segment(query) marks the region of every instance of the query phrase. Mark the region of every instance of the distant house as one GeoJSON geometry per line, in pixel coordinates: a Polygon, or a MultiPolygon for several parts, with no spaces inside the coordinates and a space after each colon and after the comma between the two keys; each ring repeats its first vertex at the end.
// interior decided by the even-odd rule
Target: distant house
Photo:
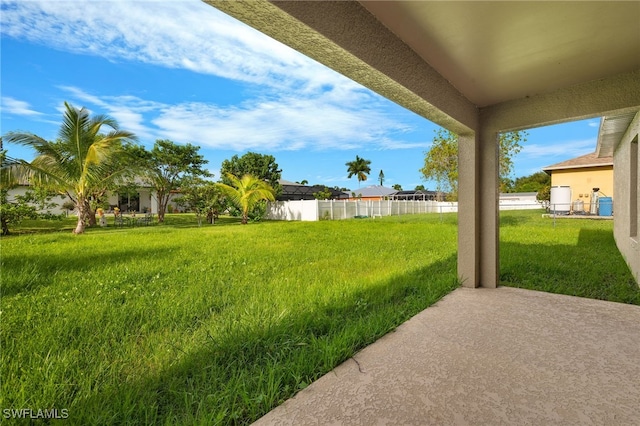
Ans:
{"type": "MultiPolygon", "coordinates": [[[[325,186],[319,185],[310,186],[284,180],[278,180],[282,188],[282,193],[277,197],[277,201],[313,200],[315,199],[314,194],[325,190],[325,186]]],[[[330,199],[343,199],[350,198],[348,194],[330,187],[326,187],[331,193],[330,199]]]]}
{"type": "Polygon", "coordinates": [[[433,201],[438,199],[438,194],[436,191],[420,190],[401,190],[403,191],[398,191],[388,197],[392,200],[408,200],[415,201],[413,200],[426,201],[433,201]]]}
{"type": "Polygon", "coordinates": [[[351,194],[351,198],[359,199],[364,200],[372,200],[374,201],[386,199],[397,192],[398,192],[395,188],[390,188],[378,185],[373,185],[353,190],[351,194]]]}
{"type": "MultiPolygon", "coordinates": [[[[134,212],[139,213],[146,212],[157,213],[157,204],[156,191],[140,181],[137,181],[138,186],[135,190],[128,194],[108,193],[105,198],[110,210],[117,207],[124,213],[129,213],[134,212]]],[[[30,182],[20,182],[16,187],[9,190],[8,195],[9,202],[16,196],[22,196],[31,189],[30,182]]],[[[53,214],[59,214],[65,212],[62,207],[63,203],[68,200],[68,196],[57,195],[51,199],[51,203],[55,204],[55,206],[45,210],[53,214]]],[[[175,198],[178,195],[173,193],[171,199],[175,198]]],[[[170,202],[173,206],[173,208],[177,208],[174,202],[170,202]]]]}
{"type": "Polygon", "coordinates": [[[543,168],[543,171],[551,176],[551,186],[567,186],[571,188],[571,201],[574,206],[579,205],[574,202],[582,202],[583,209],[588,212],[590,209],[594,188],[598,188],[599,196],[613,197],[614,187],[613,156],[607,156],[601,157],[595,152],[554,164],[543,168]]]}

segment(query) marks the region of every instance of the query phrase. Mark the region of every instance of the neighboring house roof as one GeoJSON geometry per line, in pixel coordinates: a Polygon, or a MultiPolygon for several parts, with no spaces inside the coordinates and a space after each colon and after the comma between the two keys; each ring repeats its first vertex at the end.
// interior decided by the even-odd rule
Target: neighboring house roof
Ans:
{"type": "Polygon", "coordinates": [[[355,196],[368,197],[382,197],[392,195],[398,191],[395,189],[386,187],[378,185],[373,185],[358,189],[351,191],[357,195],[355,196]]]}
{"type": "Polygon", "coordinates": [[[592,167],[596,167],[613,166],[613,157],[609,156],[605,157],[598,157],[597,153],[592,153],[551,165],[543,168],[543,171],[549,174],[549,172],[557,170],[576,169],[592,167]]]}
{"type": "Polygon", "coordinates": [[[403,191],[398,191],[391,195],[393,199],[400,200],[419,200],[424,199],[431,200],[437,198],[438,193],[436,191],[422,190],[401,190],[403,191]]]}
{"type": "MultiPolygon", "coordinates": [[[[324,190],[326,186],[322,185],[309,186],[284,180],[278,180],[282,188],[282,193],[276,198],[280,201],[295,200],[311,200],[315,199],[313,194],[324,190]]],[[[348,195],[341,191],[336,190],[335,188],[327,187],[331,194],[331,198],[334,199],[348,198],[348,195]]]]}
{"type": "Polygon", "coordinates": [[[306,186],[297,182],[293,182],[282,179],[281,179],[277,181],[280,185],[297,186],[306,186]]]}

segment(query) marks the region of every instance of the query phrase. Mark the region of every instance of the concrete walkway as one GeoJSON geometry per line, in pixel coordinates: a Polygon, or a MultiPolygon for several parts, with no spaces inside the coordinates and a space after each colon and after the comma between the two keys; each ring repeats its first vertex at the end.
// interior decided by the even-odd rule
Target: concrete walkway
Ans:
{"type": "Polygon", "coordinates": [[[460,288],[359,353],[259,420],[257,425],[614,425],[640,425],[640,307],[511,288],[502,287],[494,290],[460,288]]]}

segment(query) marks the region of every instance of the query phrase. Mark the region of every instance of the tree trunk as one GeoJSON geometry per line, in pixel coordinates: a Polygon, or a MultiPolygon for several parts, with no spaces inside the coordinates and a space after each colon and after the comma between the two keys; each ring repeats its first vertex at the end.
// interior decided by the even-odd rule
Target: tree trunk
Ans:
{"type": "Polygon", "coordinates": [[[93,227],[97,225],[96,215],[95,211],[88,207],[87,218],[88,216],[88,223],[90,227],[93,227]]]}
{"type": "Polygon", "coordinates": [[[10,233],[7,220],[3,218],[2,220],[1,218],[2,235],[9,235],[10,233]]]}
{"type": "Polygon", "coordinates": [[[78,221],[75,230],[72,232],[75,234],[80,234],[84,232],[85,228],[85,220],[87,213],[87,205],[84,200],[78,200],[77,205],[77,213],[78,221]]]}
{"type": "Polygon", "coordinates": [[[168,203],[169,195],[165,196],[164,192],[158,190],[156,195],[158,200],[158,221],[159,223],[163,223],[167,205],[168,203]]]}

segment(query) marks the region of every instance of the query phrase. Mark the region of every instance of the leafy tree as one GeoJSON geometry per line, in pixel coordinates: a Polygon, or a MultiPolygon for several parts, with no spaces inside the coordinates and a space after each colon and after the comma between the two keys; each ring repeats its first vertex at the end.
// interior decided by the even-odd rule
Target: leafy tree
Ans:
{"type": "Polygon", "coordinates": [[[550,204],[550,192],[551,188],[550,184],[545,186],[539,190],[536,196],[536,199],[544,206],[542,207],[548,208],[550,204]]]}
{"type": "Polygon", "coordinates": [[[242,224],[248,224],[249,213],[261,201],[275,201],[275,191],[267,182],[252,175],[245,174],[241,179],[227,172],[226,180],[231,181],[231,186],[224,183],[217,183],[218,188],[242,211],[242,224]]]}
{"type": "Polygon", "coordinates": [[[514,186],[514,192],[537,192],[544,188],[545,186],[549,186],[551,183],[551,177],[547,173],[540,171],[528,176],[520,177],[515,179],[514,186]]]}
{"type": "Polygon", "coordinates": [[[208,161],[197,151],[201,148],[190,144],[179,145],[169,140],[157,140],[149,153],[140,152],[144,170],[144,178],[156,191],[158,210],[158,222],[163,222],[172,191],[179,189],[185,179],[201,176],[210,176],[210,173],[202,168],[208,161]]]}
{"type": "Polygon", "coordinates": [[[0,219],[2,236],[10,234],[9,227],[9,223],[18,223],[23,219],[29,217],[35,217],[36,211],[34,207],[27,205],[19,200],[9,201],[8,196],[8,191],[16,186],[18,182],[18,178],[16,175],[19,165],[19,161],[13,159],[8,157],[5,150],[1,149],[2,140],[0,139],[0,219]]]}
{"type": "Polygon", "coordinates": [[[438,129],[434,138],[432,146],[425,156],[425,166],[420,170],[425,180],[433,179],[436,183],[436,190],[439,194],[444,192],[449,193],[451,198],[457,199],[458,169],[458,160],[457,155],[458,151],[457,144],[457,135],[444,129],[438,129]]]}
{"type": "Polygon", "coordinates": [[[347,178],[350,178],[355,175],[357,177],[360,187],[360,183],[367,180],[368,175],[371,171],[370,165],[371,161],[356,156],[356,159],[353,161],[345,163],[347,167],[348,174],[347,178]]]}
{"type": "Polygon", "coordinates": [[[398,191],[402,191],[402,186],[399,184],[395,184],[391,186],[393,187],[392,188],[398,191]]]}
{"type": "MultiPolygon", "coordinates": [[[[437,129],[431,149],[425,153],[424,166],[420,170],[425,180],[434,180],[436,184],[436,189],[439,193],[446,192],[449,200],[457,200],[458,184],[458,135],[443,129],[437,129]]],[[[504,190],[508,184],[513,167],[513,158],[521,149],[521,143],[526,142],[527,133],[522,131],[500,134],[499,141],[499,157],[500,189],[504,190]]]]}
{"type": "Polygon", "coordinates": [[[283,191],[279,183],[282,171],[276,162],[274,157],[270,155],[266,155],[253,152],[249,152],[239,157],[235,154],[231,159],[223,161],[221,167],[221,182],[227,185],[232,185],[233,181],[229,179],[228,175],[239,176],[250,175],[255,177],[268,183],[270,187],[274,189],[277,196],[283,191]]]}
{"type": "Polygon", "coordinates": [[[8,198],[8,189],[2,188],[0,191],[0,220],[2,232],[2,235],[10,235],[9,224],[16,224],[27,218],[34,219],[38,217],[36,207],[29,204],[27,199],[22,196],[15,196],[11,202],[8,198]]]}
{"type": "Polygon", "coordinates": [[[187,209],[195,212],[200,226],[203,217],[206,217],[207,223],[214,224],[220,213],[224,208],[224,198],[220,190],[214,182],[208,181],[199,177],[191,177],[184,180],[181,187],[181,196],[174,200],[177,204],[187,209]]]}
{"type": "Polygon", "coordinates": [[[299,182],[298,183],[302,185],[308,185],[309,181],[308,183],[308,180],[304,179],[306,180],[303,180],[299,182]]]}
{"type": "Polygon", "coordinates": [[[84,232],[85,224],[92,212],[90,204],[91,195],[96,191],[120,179],[126,172],[126,162],[122,162],[122,142],[135,140],[135,135],[130,132],[119,130],[117,122],[104,114],[91,117],[85,108],[78,109],[65,102],[65,111],[57,142],[50,142],[30,133],[9,132],[4,138],[8,141],[33,148],[38,155],[30,164],[24,163],[29,169],[30,180],[33,185],[46,187],[47,189],[66,196],[74,202],[78,213],[78,221],[74,233],[79,234],[84,232]],[[101,134],[100,130],[105,126],[112,129],[108,134],[101,134]]]}
{"type": "Polygon", "coordinates": [[[385,179],[385,177],[383,171],[384,170],[381,170],[378,176],[378,179],[380,183],[380,186],[382,186],[385,179]]]}
{"type": "Polygon", "coordinates": [[[424,191],[425,189],[424,185],[416,185],[415,190],[417,191],[421,190],[419,191],[424,191]]]}
{"type": "MultiPolygon", "coordinates": [[[[268,184],[275,192],[276,197],[282,193],[282,188],[279,182],[282,172],[273,156],[253,152],[249,152],[241,156],[235,155],[230,159],[223,161],[221,167],[221,183],[225,184],[229,186],[233,186],[233,181],[228,178],[229,174],[237,177],[241,177],[245,175],[250,175],[268,183],[268,184]]],[[[255,218],[261,218],[264,214],[265,206],[261,203],[255,203],[254,207],[247,213],[248,217],[255,218]]],[[[243,215],[242,210],[238,208],[228,197],[227,199],[227,207],[231,215],[238,216],[243,215]]]]}
{"type": "Polygon", "coordinates": [[[525,143],[528,133],[524,131],[517,131],[513,132],[503,133],[499,135],[499,167],[500,189],[501,192],[507,192],[511,173],[512,173],[514,164],[513,159],[522,149],[522,144],[525,143]]]}
{"type": "Polygon", "coordinates": [[[313,193],[314,198],[318,200],[326,200],[331,199],[332,195],[332,193],[328,187],[324,186],[323,189],[317,192],[313,193]]]}

